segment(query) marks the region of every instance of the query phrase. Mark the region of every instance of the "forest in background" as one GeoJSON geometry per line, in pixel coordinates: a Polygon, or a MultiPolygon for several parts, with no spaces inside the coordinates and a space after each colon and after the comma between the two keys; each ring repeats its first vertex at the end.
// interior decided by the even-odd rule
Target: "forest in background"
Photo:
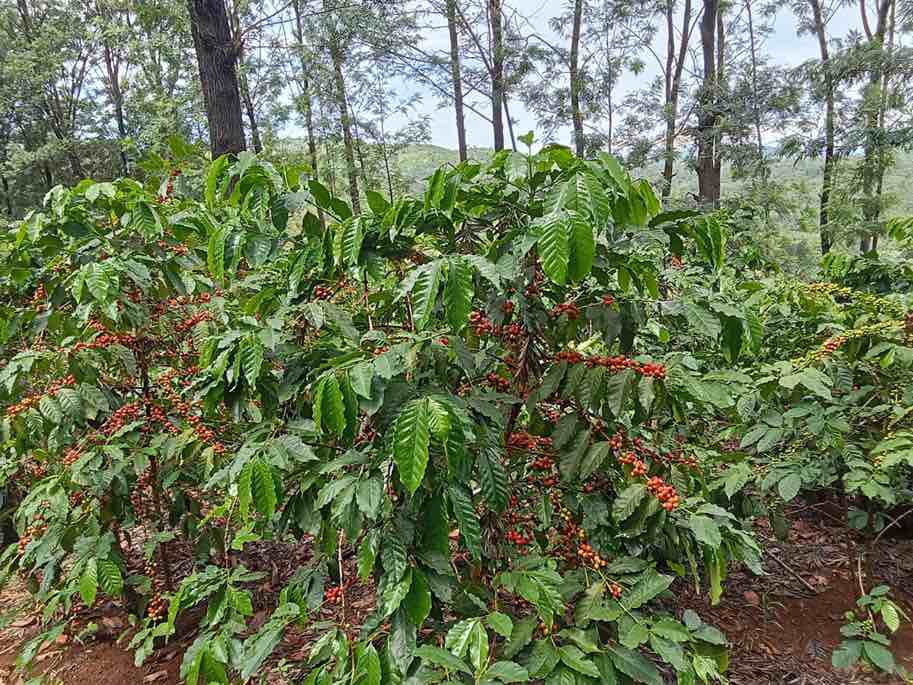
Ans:
{"type": "Polygon", "coordinates": [[[462,159],[470,146],[523,149],[510,107],[519,103],[536,117],[537,143],[568,142],[581,156],[607,151],[660,181],[661,194],[692,205],[773,207],[782,221],[767,228],[817,222],[822,253],[835,241],[867,251],[892,230],[885,217],[904,216],[904,201],[884,186],[911,139],[908,87],[911,68],[909,7],[898,0],[856,5],[818,0],[780,2],[576,0],[532,10],[500,0],[411,0],[399,2],[312,0],[213,3],[3,0],[0,11],[0,205],[0,211],[18,217],[55,184],[139,172],[150,155],[167,155],[167,140],[176,135],[190,142],[212,142],[214,156],[231,149],[261,150],[274,159],[306,161],[329,186],[346,183],[351,203],[358,209],[366,189],[384,189],[388,195],[411,184],[408,146],[429,143],[429,108],[453,120],[462,159]],[[776,18],[791,20],[797,40],[816,47],[817,59],[786,67],[767,47],[776,18]],[[466,140],[466,118],[484,122],[491,132],[489,140],[466,140]],[[809,186],[793,184],[792,164],[817,177],[809,186]],[[722,168],[741,182],[722,188],[722,168]],[[195,44],[212,58],[198,62],[195,44]],[[783,215],[790,205],[803,211],[783,215]]]}

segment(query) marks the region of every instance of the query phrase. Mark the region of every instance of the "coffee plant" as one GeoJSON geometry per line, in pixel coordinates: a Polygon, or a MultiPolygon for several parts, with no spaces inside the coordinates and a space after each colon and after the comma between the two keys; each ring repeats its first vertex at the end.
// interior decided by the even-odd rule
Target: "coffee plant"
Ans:
{"type": "Polygon", "coordinates": [[[796,283],[727,261],[728,213],[663,212],[649,183],[631,178],[609,155],[586,162],[555,145],[525,157],[525,173],[515,175],[506,155],[435,171],[421,198],[388,198],[370,191],[361,215],[299,168],[281,168],[247,153],[202,167],[181,159],[143,183],[128,179],[53,189],[44,205],[2,235],[2,479],[16,534],[1,558],[5,579],[24,583],[42,608],[43,631],[19,653],[20,667],[102,597],[120,604],[135,620],[125,639],[140,662],[191,623],[199,633],[184,655],[180,674],[190,684],[247,681],[263,667],[290,627],[318,627],[320,634],[302,668],[306,683],[662,683],[667,675],[683,684],[725,682],[726,637],[692,610],[681,611],[670,588],[677,577],[716,604],[733,563],[761,573],[761,551],[750,529],[752,515],[777,515],[800,491],[839,486],[873,534],[889,525],[893,508],[909,501],[913,462],[911,321],[904,296],[873,295],[835,285],[796,283]],[[258,597],[265,570],[250,567],[250,549],[287,550],[304,542],[312,552],[276,597],[258,597]],[[356,583],[369,587],[375,600],[369,616],[356,616],[349,598],[356,583]],[[265,600],[270,615],[255,629],[250,620],[265,600]]]}

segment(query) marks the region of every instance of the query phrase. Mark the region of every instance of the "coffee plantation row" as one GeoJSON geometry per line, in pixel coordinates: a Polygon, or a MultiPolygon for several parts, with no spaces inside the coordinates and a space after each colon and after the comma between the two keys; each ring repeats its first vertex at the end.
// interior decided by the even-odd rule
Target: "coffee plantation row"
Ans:
{"type": "MultiPolygon", "coordinates": [[[[19,666],[27,670],[40,648],[77,624],[86,607],[112,600],[134,619],[122,641],[140,663],[191,624],[198,634],[182,656],[181,675],[188,684],[245,682],[263,670],[288,629],[316,626],[319,636],[298,668],[303,682],[323,685],[409,683],[725,683],[727,636],[677,603],[672,583],[687,583],[716,604],[733,565],[764,572],[752,520],[762,516],[785,530],[784,502],[822,489],[839,492],[850,523],[871,545],[912,499],[913,407],[910,295],[867,287],[865,258],[827,262],[822,283],[795,282],[741,248],[739,223],[726,212],[664,211],[648,182],[631,178],[609,155],[586,162],[553,145],[527,158],[521,175],[502,152],[488,164],[465,163],[435,171],[422,198],[390,198],[368,191],[361,215],[298,167],[282,168],[248,153],[207,164],[179,158],[147,171],[149,177],[54,188],[39,208],[0,235],[2,484],[9,521],[2,562],[4,581],[26,587],[41,611],[42,631],[19,651],[19,666]],[[250,629],[260,572],[246,567],[247,550],[304,543],[314,551],[269,604],[269,619],[250,629]],[[356,581],[374,589],[373,611],[355,622],[347,596],[356,581]]],[[[838,668],[860,662],[894,673],[889,637],[907,617],[876,587],[867,617],[833,655],[838,668]]]]}

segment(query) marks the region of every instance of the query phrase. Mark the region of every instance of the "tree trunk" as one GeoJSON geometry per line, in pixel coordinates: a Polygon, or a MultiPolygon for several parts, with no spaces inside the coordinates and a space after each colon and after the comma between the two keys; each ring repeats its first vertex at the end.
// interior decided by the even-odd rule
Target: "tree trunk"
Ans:
{"type": "Polygon", "coordinates": [[[570,99],[573,122],[574,140],[577,157],[583,157],[585,150],[583,123],[583,117],[580,106],[580,81],[578,71],[579,50],[583,9],[583,0],[575,0],[574,4],[573,23],[571,40],[569,72],[570,80],[570,99]]]}
{"type": "Polygon", "coordinates": [[[13,214],[12,198],[8,182],[4,175],[0,174],[0,185],[3,189],[4,199],[4,203],[6,207],[8,218],[12,218],[13,214]]]}
{"type": "Polygon", "coordinates": [[[716,165],[717,154],[715,148],[717,118],[716,111],[717,89],[717,72],[716,61],[719,0],[703,0],[704,10],[700,25],[703,62],[703,80],[699,94],[698,143],[697,173],[698,177],[698,193],[701,203],[714,207],[719,203],[720,183],[716,165]]]}
{"type": "Polygon", "coordinates": [[[492,97],[492,112],[494,147],[496,152],[504,149],[504,128],[502,114],[504,108],[503,104],[504,96],[504,65],[503,42],[501,18],[501,0],[489,0],[488,10],[489,14],[492,61],[491,87],[492,97]]]}
{"type": "Polygon", "coordinates": [[[344,145],[344,152],[349,183],[349,191],[353,214],[360,214],[360,205],[356,163],[351,121],[348,110],[347,95],[343,70],[343,55],[337,38],[334,34],[331,38],[330,52],[333,67],[335,88],[334,95],[339,113],[344,145]]]}
{"type": "Polygon", "coordinates": [[[249,87],[247,78],[244,72],[243,53],[239,54],[239,72],[238,76],[240,93],[243,100],[251,134],[251,142],[255,152],[259,154],[262,150],[262,145],[256,118],[256,113],[249,87]]]}
{"type": "Polygon", "coordinates": [[[752,6],[752,0],[745,0],[745,5],[747,12],[751,60],[751,74],[753,101],[753,110],[758,156],[759,161],[763,161],[764,157],[763,141],[762,139],[760,106],[758,94],[757,79],[758,62],[757,55],[757,50],[753,19],[752,6]]]}
{"type": "MultiPolygon", "coordinates": [[[[862,175],[863,207],[863,234],[860,240],[860,252],[865,253],[873,248],[872,238],[875,234],[880,214],[880,199],[875,193],[879,162],[879,134],[878,130],[882,80],[883,76],[882,55],[878,54],[874,65],[870,69],[870,79],[863,95],[866,114],[866,126],[862,175]]],[[[877,13],[876,32],[870,36],[870,44],[881,52],[883,45],[891,0],[876,1],[877,13]]],[[[867,26],[868,24],[864,4],[861,0],[860,7],[867,26]]]]}
{"type": "Polygon", "coordinates": [[[822,255],[827,254],[832,246],[829,223],[829,201],[836,161],[835,154],[835,92],[825,25],[822,9],[819,0],[809,0],[813,16],[815,31],[818,41],[825,86],[825,133],[824,162],[819,207],[819,235],[822,255]]]}
{"type": "Polygon", "coordinates": [[[242,120],[242,115],[236,68],[237,46],[233,43],[224,0],[188,0],[192,35],[198,64],[200,79],[207,115],[211,151],[213,159],[225,154],[235,154],[246,149],[242,120]]]}
{"type": "Polygon", "coordinates": [[[692,5],[692,0],[685,0],[682,22],[681,40],[676,52],[674,21],[674,6],[672,0],[668,0],[665,10],[667,29],[667,49],[665,75],[665,119],[666,127],[665,136],[662,199],[666,200],[670,197],[674,172],[674,150],[681,80],[689,42],[692,5]]]}
{"type": "MultiPolygon", "coordinates": [[[[298,45],[300,70],[301,70],[300,82],[302,90],[299,107],[304,119],[307,138],[308,156],[312,169],[312,175],[315,180],[319,180],[319,173],[317,145],[313,116],[313,103],[310,88],[310,82],[307,74],[311,68],[307,61],[303,41],[304,31],[303,20],[301,11],[300,0],[293,0],[292,4],[295,15],[295,24],[293,28],[293,33],[298,45]]],[[[322,209],[318,208],[318,216],[321,228],[325,229],[326,221],[322,209]]]]}
{"type": "Polygon", "coordinates": [[[109,92],[114,109],[119,138],[119,154],[121,162],[121,172],[124,177],[129,176],[129,161],[126,151],[123,146],[123,142],[127,137],[127,133],[125,120],[123,91],[120,86],[120,62],[110,45],[106,43],[103,50],[109,92]]]}
{"type": "Polygon", "coordinates": [[[459,157],[460,161],[466,161],[468,157],[468,151],[465,127],[459,43],[456,20],[458,0],[447,0],[446,8],[450,45],[450,60],[454,105],[458,143],[459,157]]]}

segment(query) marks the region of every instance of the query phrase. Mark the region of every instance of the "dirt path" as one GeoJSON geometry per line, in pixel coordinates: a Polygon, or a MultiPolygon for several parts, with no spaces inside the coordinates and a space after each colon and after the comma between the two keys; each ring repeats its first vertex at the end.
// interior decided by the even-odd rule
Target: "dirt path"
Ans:
{"type": "MultiPolygon", "coordinates": [[[[809,508],[794,524],[786,541],[775,540],[764,520],[757,523],[757,534],[764,539],[766,575],[758,578],[743,570],[735,570],[726,581],[724,597],[717,607],[708,606],[706,596],[695,594],[688,583],[682,581],[676,589],[678,609],[691,608],[724,631],[731,640],[730,683],[734,685],[898,685],[903,681],[860,671],[836,672],[830,666],[831,651],[838,645],[845,612],[853,608],[859,592],[856,561],[857,545],[850,530],[809,508]]],[[[112,641],[124,627],[114,615],[95,617],[101,628],[100,639],[88,639],[83,645],[69,636],[42,649],[33,675],[46,674],[49,683],[68,685],[129,685],[146,683],[177,685],[181,660],[186,644],[174,642],[161,649],[142,667],[135,667],[132,655],[112,641]]],[[[881,582],[892,586],[892,597],[913,617],[913,540],[883,540],[879,546],[874,579],[862,579],[867,589],[881,582]]],[[[28,681],[12,671],[20,643],[36,633],[38,619],[24,619],[8,625],[0,634],[0,685],[20,685],[28,681]]],[[[892,652],[913,672],[913,627],[906,623],[892,641],[892,652]]],[[[308,646],[316,635],[292,632],[280,651],[290,663],[307,658],[308,646]]],[[[24,598],[23,591],[13,586],[0,593],[0,613],[5,614],[24,598]]],[[[374,598],[363,592],[361,612],[367,614],[374,598]]],[[[284,677],[270,678],[270,683],[288,683],[284,677]]]]}

